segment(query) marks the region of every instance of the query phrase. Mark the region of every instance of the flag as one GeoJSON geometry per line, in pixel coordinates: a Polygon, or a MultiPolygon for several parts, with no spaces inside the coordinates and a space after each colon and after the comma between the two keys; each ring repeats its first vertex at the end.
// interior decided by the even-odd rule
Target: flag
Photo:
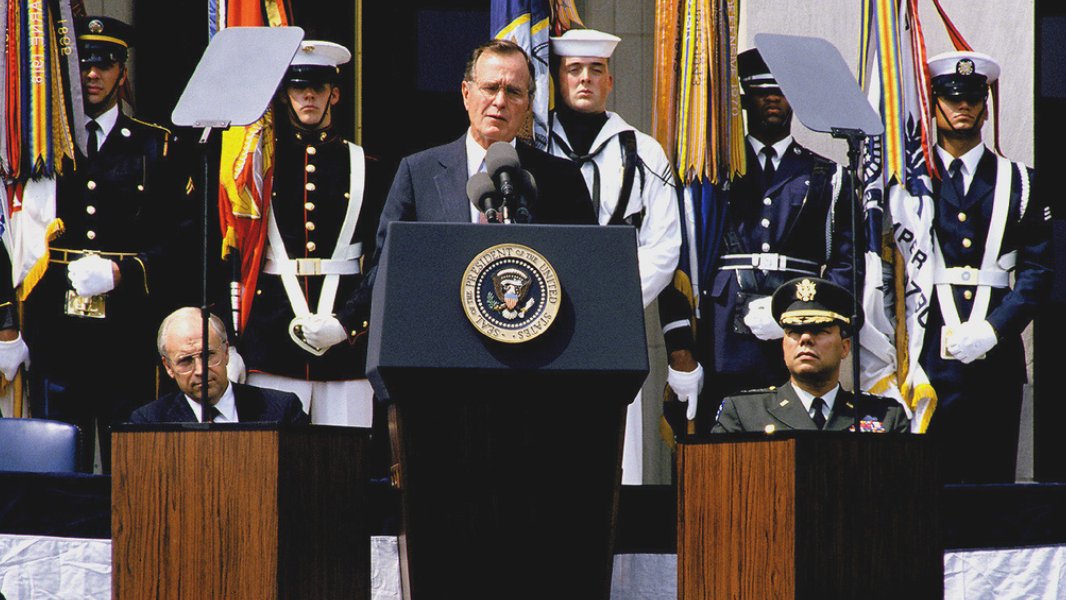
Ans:
{"type": "Polygon", "coordinates": [[[84,123],[84,111],[71,3],[63,0],[1,0],[0,35],[7,42],[0,58],[6,78],[0,94],[0,113],[4,122],[0,129],[0,171],[4,188],[0,204],[3,242],[11,260],[12,278],[20,299],[26,298],[47,269],[49,244],[62,229],[62,223],[56,218],[55,195],[55,177],[75,162],[77,138],[72,123],[84,123]]]}
{"type": "Polygon", "coordinates": [[[937,176],[932,158],[932,113],[925,43],[916,0],[868,0],[864,5],[863,32],[861,45],[860,80],[866,87],[875,108],[879,108],[886,127],[883,141],[871,140],[867,145],[864,171],[867,229],[880,243],[884,210],[891,216],[889,243],[867,248],[867,293],[863,300],[868,322],[861,334],[864,369],[861,384],[864,389],[900,398],[912,413],[912,431],[925,433],[937,403],[937,394],[918,360],[924,342],[926,317],[933,291],[933,227],[935,206],[932,196],[932,177],[937,176]]]}
{"type": "Polygon", "coordinates": [[[532,129],[520,136],[530,140],[536,148],[547,149],[549,129],[548,116],[550,108],[551,88],[549,70],[549,37],[551,33],[550,8],[548,0],[492,0],[490,15],[490,32],[493,38],[511,40],[523,48],[533,63],[536,89],[532,105],[532,129]]]}
{"type": "MultiPolygon", "coordinates": [[[[239,279],[234,295],[234,329],[241,332],[249,315],[266,243],[266,219],[273,180],[274,144],[273,111],[270,107],[254,124],[242,127],[232,127],[223,132],[219,177],[220,182],[218,206],[223,237],[221,253],[223,259],[230,258],[235,249],[239,258],[239,279]]],[[[290,11],[282,0],[209,0],[209,30],[211,35],[224,28],[234,26],[288,26],[290,11]]]]}

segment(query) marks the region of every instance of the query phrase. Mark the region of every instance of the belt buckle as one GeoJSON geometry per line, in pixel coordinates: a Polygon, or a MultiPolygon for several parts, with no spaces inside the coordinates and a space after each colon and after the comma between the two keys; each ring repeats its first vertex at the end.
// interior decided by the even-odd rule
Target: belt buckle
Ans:
{"type": "Polygon", "coordinates": [[[65,315],[82,318],[87,318],[102,319],[106,318],[106,295],[103,294],[95,296],[80,296],[73,290],[67,290],[64,311],[65,315]]]}
{"type": "Polygon", "coordinates": [[[297,275],[321,275],[321,259],[317,258],[300,258],[295,259],[297,275]]]}
{"type": "Polygon", "coordinates": [[[760,269],[766,271],[772,271],[781,270],[781,255],[777,253],[764,253],[756,255],[757,258],[755,266],[760,269]]]}
{"type": "Polygon", "coordinates": [[[979,281],[979,271],[974,268],[965,267],[960,269],[959,275],[963,285],[977,285],[979,281]]]}

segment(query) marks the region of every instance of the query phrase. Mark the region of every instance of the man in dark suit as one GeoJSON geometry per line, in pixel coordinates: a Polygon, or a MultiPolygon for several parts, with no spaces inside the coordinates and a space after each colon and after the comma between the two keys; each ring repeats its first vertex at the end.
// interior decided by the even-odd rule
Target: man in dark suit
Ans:
{"type": "Polygon", "coordinates": [[[383,248],[388,224],[394,221],[426,221],[464,223],[479,222],[480,215],[467,198],[466,185],[470,177],[484,168],[484,159],[489,145],[499,141],[514,144],[522,167],[534,176],[538,189],[537,198],[528,204],[533,224],[597,224],[596,216],[583,178],[577,167],[569,161],[554,157],[515,139],[531,112],[531,100],[536,88],[532,64],[522,48],[510,41],[492,40],[475,49],[468,63],[461,90],[470,125],[468,132],[453,142],[417,153],[402,160],[392,184],[380,220],[377,249],[383,248]]]}
{"type": "Polygon", "coordinates": [[[712,433],[750,432],[754,431],[770,433],[779,429],[844,431],[853,430],[857,421],[861,432],[909,432],[909,419],[902,405],[890,399],[864,394],[857,397],[840,387],[839,380],[841,362],[849,355],[851,347],[850,332],[861,326],[861,315],[855,324],[848,316],[854,310],[850,291],[824,279],[805,277],[791,280],[777,289],[772,296],[771,309],[774,318],[784,330],[782,345],[785,365],[790,375],[789,381],[779,387],[751,391],[727,397],[722,402],[712,433]]]}
{"type": "Polygon", "coordinates": [[[981,130],[986,120],[989,85],[997,79],[1001,67],[989,56],[975,52],[949,52],[929,59],[938,136],[935,159],[941,178],[933,180],[935,244],[932,249],[934,271],[920,363],[935,391],[937,403],[926,432],[941,438],[946,481],[976,483],[1013,482],[1026,369],[1022,333],[1050,293],[1052,281],[1051,209],[1036,187],[1033,169],[998,156],[983,144],[981,130]]]}
{"type": "Polygon", "coordinates": [[[304,425],[311,421],[294,393],[232,383],[227,379],[228,349],[225,326],[216,315],[210,316],[207,368],[208,373],[207,406],[206,411],[201,407],[203,370],[202,349],[202,318],[199,309],[186,306],[170,314],[160,326],[157,340],[159,352],[166,371],[176,382],[180,391],[169,394],[134,411],[130,418],[131,423],[201,422],[276,422],[293,425],[304,425]]]}
{"type": "MultiPolygon", "coordinates": [[[[709,272],[701,273],[698,360],[716,375],[707,380],[701,403],[713,412],[721,398],[745,389],[766,387],[786,378],[779,340],[783,334],[769,312],[769,296],[785,281],[803,275],[823,277],[846,288],[851,289],[853,243],[851,237],[849,198],[840,166],[799,145],[791,135],[792,110],[775,78],[755,48],[738,54],[738,68],[747,122],[747,173],[722,192],[728,206],[719,254],[709,272]]],[[[704,431],[706,414],[697,415],[699,431],[704,431]]]]}

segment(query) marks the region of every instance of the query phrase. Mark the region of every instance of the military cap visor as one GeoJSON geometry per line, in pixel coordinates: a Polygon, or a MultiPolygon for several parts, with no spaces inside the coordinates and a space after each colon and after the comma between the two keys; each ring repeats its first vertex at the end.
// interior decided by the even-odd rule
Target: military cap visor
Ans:
{"type": "Polygon", "coordinates": [[[334,67],[307,65],[294,65],[289,67],[284,78],[284,82],[288,85],[316,85],[335,82],[339,76],[339,68],[334,67]]]}
{"type": "Polygon", "coordinates": [[[739,80],[745,92],[757,93],[761,92],[765,93],[772,92],[780,93],[781,91],[778,83],[756,48],[752,48],[737,55],[737,68],[739,80]]]}
{"type": "Polygon", "coordinates": [[[291,61],[284,79],[286,84],[308,84],[313,85],[335,82],[340,73],[339,66],[350,61],[351,53],[343,46],[332,42],[315,40],[304,40],[291,61]]]}
{"type": "Polygon", "coordinates": [[[804,277],[791,280],[782,285],[774,292],[771,302],[771,312],[777,322],[784,328],[829,324],[837,324],[847,331],[851,331],[856,326],[861,324],[862,317],[860,308],[859,322],[853,323],[850,316],[854,308],[851,292],[829,281],[814,277],[804,277]]]}
{"type": "Polygon", "coordinates": [[[75,32],[78,45],[79,59],[83,65],[105,65],[125,62],[128,56],[128,48],[133,46],[133,28],[124,22],[109,17],[97,16],[89,16],[75,18],[75,32]]]}
{"type": "Polygon", "coordinates": [[[1000,74],[1000,65],[989,56],[981,53],[969,51],[956,51],[939,54],[929,59],[928,64],[933,92],[940,97],[969,97],[986,98],[988,91],[988,85],[997,80],[1000,74]]]}

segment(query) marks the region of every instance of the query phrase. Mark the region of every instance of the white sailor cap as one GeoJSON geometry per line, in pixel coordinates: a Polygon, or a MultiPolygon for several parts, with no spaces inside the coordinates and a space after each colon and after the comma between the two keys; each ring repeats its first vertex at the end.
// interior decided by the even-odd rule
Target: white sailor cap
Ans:
{"type": "Polygon", "coordinates": [[[314,83],[332,81],[339,73],[339,66],[350,61],[351,53],[344,46],[332,42],[315,40],[306,40],[301,42],[300,47],[291,61],[285,79],[289,83],[309,82],[314,83]]]}
{"type": "Polygon", "coordinates": [[[939,54],[929,59],[928,66],[934,92],[943,96],[953,96],[987,92],[987,85],[997,80],[1001,71],[1000,65],[991,57],[983,53],[968,51],[953,51],[939,54]]]}
{"type": "Polygon", "coordinates": [[[611,34],[591,29],[570,29],[558,37],[551,37],[552,51],[558,56],[610,58],[621,38],[611,34]]]}

